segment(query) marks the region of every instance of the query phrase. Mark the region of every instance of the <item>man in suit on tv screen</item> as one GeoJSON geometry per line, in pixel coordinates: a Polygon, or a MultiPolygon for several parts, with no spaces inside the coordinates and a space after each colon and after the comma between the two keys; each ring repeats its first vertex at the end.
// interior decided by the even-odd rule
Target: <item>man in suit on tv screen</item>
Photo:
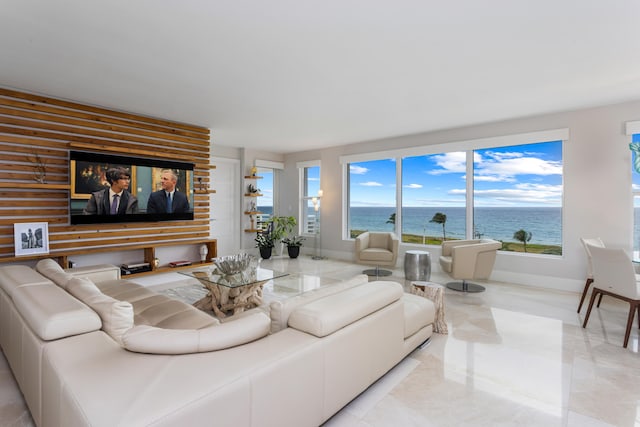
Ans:
{"type": "Polygon", "coordinates": [[[109,168],[106,172],[106,178],[109,184],[109,188],[93,192],[84,209],[82,214],[89,215],[113,215],[134,214],[138,213],[138,199],[130,193],[128,189],[130,184],[131,175],[127,169],[122,167],[109,168]]]}
{"type": "Polygon", "coordinates": [[[178,177],[174,170],[168,169],[164,169],[161,173],[161,183],[162,189],[154,192],[150,194],[147,205],[147,213],[184,213],[189,211],[190,207],[188,199],[185,193],[176,190],[176,186],[178,177]]]}

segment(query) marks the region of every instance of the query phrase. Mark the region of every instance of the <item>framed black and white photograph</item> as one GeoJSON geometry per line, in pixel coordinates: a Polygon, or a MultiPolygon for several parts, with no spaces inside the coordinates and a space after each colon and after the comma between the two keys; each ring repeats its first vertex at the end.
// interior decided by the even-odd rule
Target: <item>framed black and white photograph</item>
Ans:
{"type": "Polygon", "coordinates": [[[48,222],[39,222],[37,223],[14,223],[14,230],[15,256],[21,256],[43,254],[49,254],[48,222]]]}

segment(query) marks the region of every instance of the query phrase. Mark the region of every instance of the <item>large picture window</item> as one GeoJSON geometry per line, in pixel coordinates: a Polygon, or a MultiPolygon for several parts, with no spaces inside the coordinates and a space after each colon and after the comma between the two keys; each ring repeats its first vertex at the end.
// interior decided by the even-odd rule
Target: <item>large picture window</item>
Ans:
{"type": "Polygon", "coordinates": [[[474,209],[474,237],[489,238],[503,242],[503,250],[561,255],[562,248],[562,141],[483,149],[474,151],[474,193],[473,197],[474,209]]]}
{"type": "Polygon", "coordinates": [[[449,239],[463,239],[466,234],[466,201],[465,197],[466,155],[465,151],[449,153],[407,157],[402,160],[402,241],[409,243],[434,244],[439,245],[445,237],[449,239]]]}
{"type": "Polygon", "coordinates": [[[353,238],[365,231],[396,231],[396,163],[394,159],[381,160],[353,163],[349,164],[349,206],[348,210],[349,236],[353,238]]]}
{"type": "MultiPolygon", "coordinates": [[[[357,161],[357,156],[345,156],[342,160],[348,167],[347,236],[352,238],[364,231],[395,231],[400,234],[403,242],[413,244],[440,245],[443,240],[482,238],[491,238],[502,242],[504,251],[557,255],[562,255],[562,216],[563,170],[562,147],[566,130],[553,131],[452,144],[456,146],[477,146],[449,152],[419,154],[419,149],[410,149],[411,155],[404,155],[400,149],[397,157],[371,161],[372,154],[362,155],[369,158],[365,161],[357,161]],[[536,137],[556,136],[563,139],[535,141],[536,137]],[[527,143],[509,145],[510,141],[527,143]]],[[[638,174],[637,189],[640,202],[640,174],[638,174]]]]}

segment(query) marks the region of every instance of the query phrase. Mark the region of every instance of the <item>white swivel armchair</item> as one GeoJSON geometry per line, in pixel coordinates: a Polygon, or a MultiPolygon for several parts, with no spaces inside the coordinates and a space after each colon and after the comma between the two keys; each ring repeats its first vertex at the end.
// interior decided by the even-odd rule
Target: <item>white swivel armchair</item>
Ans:
{"type": "Polygon", "coordinates": [[[477,280],[488,279],[491,274],[495,262],[497,250],[502,247],[502,243],[491,239],[476,239],[472,240],[458,240],[444,241],[442,244],[442,254],[439,260],[442,270],[457,280],[461,280],[461,282],[453,282],[447,283],[447,287],[454,290],[464,292],[481,292],[485,290],[483,286],[467,282],[467,280],[477,280]]]}
{"type": "Polygon", "coordinates": [[[388,276],[393,273],[388,270],[380,269],[379,265],[390,266],[395,266],[398,254],[399,240],[397,236],[391,232],[364,232],[356,237],[355,242],[355,250],[356,262],[363,264],[376,265],[375,269],[364,270],[363,273],[372,276],[388,276]]]}

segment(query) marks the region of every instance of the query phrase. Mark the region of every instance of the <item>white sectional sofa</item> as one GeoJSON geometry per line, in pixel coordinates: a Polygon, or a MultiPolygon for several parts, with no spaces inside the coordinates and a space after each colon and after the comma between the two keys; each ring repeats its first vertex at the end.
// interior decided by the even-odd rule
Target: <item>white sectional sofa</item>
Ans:
{"type": "Polygon", "coordinates": [[[35,269],[22,265],[0,266],[0,343],[38,427],[108,426],[316,426],[323,423],[431,336],[435,309],[429,300],[405,293],[398,283],[382,281],[368,283],[364,274],[335,286],[319,289],[288,300],[273,302],[269,308],[270,317],[260,310],[223,323],[197,309],[120,278],[118,268],[107,265],[63,271],[53,260],[42,260],[35,269]]]}

